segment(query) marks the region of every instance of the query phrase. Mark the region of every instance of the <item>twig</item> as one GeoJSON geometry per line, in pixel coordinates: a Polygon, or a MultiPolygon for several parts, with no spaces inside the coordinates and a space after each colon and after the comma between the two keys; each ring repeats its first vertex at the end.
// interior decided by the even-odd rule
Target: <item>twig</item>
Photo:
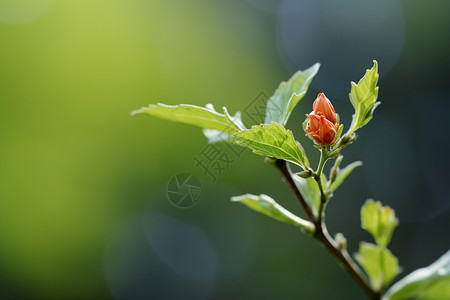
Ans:
{"type": "Polygon", "coordinates": [[[353,260],[346,250],[339,247],[331,236],[330,236],[324,223],[318,225],[316,223],[316,229],[314,237],[321,242],[324,246],[338,261],[342,267],[348,271],[353,278],[362,288],[369,298],[369,299],[376,300],[382,299],[381,298],[380,292],[373,289],[369,283],[366,277],[358,266],[353,260]]]}
{"type": "Polygon", "coordinates": [[[311,209],[307,203],[306,202],[296,185],[292,177],[292,173],[289,165],[285,160],[277,159],[275,163],[275,166],[279,169],[283,176],[283,177],[289,185],[299,201],[307,215],[310,221],[314,223],[315,222],[315,218],[313,213],[311,209]]]}
{"type": "Polygon", "coordinates": [[[313,235],[338,261],[342,267],[348,271],[353,278],[362,288],[367,295],[372,300],[381,300],[381,293],[372,288],[367,278],[345,249],[340,248],[328,232],[325,223],[321,217],[316,218],[300,192],[300,191],[292,177],[292,173],[288,163],[284,160],[277,159],[275,165],[280,171],[282,173],[283,177],[293,191],[308,217],[315,225],[315,231],[313,235]]]}

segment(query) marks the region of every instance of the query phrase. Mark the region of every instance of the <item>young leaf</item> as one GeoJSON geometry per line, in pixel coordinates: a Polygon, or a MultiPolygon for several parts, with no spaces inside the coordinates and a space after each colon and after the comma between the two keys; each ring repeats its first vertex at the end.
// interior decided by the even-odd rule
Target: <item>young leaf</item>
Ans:
{"type": "Polygon", "coordinates": [[[386,293],[383,297],[384,300],[419,299],[425,300],[438,299],[450,299],[450,250],[432,264],[427,267],[416,270],[394,284],[386,293]]]}
{"type": "Polygon", "coordinates": [[[372,286],[375,290],[379,290],[383,287],[385,287],[400,273],[400,269],[398,265],[398,260],[388,249],[382,248],[370,243],[361,242],[360,245],[359,252],[355,256],[356,259],[364,269],[369,277],[372,286]]]}
{"type": "MultiPolygon", "coordinates": [[[[316,217],[317,216],[319,207],[320,205],[320,201],[321,195],[319,187],[316,181],[313,177],[303,178],[293,173],[293,179],[295,183],[303,197],[310,207],[316,217]]],[[[321,177],[322,178],[326,177],[323,174],[321,177]]]]}
{"type": "Polygon", "coordinates": [[[233,134],[238,144],[252,149],[254,153],[292,162],[300,166],[306,170],[309,164],[304,151],[300,144],[296,142],[291,131],[286,129],[278,123],[273,122],[273,123],[269,125],[265,124],[254,126],[250,129],[233,134]]]}
{"type": "Polygon", "coordinates": [[[332,193],[333,192],[338,188],[353,170],[357,167],[362,165],[362,161],[358,161],[354,162],[342,169],[341,170],[337,169],[337,175],[334,181],[330,183],[329,189],[332,193]]]}
{"type": "Polygon", "coordinates": [[[376,86],[379,76],[377,68],[378,66],[376,61],[374,60],[374,65],[371,70],[366,70],[364,77],[356,84],[353,82],[351,82],[351,91],[349,95],[352,104],[355,110],[353,117],[352,123],[349,130],[347,134],[349,136],[355,131],[364,125],[372,119],[373,112],[380,102],[376,102],[378,95],[378,87],[376,86]]]}
{"type": "Polygon", "coordinates": [[[245,194],[245,195],[233,197],[231,199],[232,201],[239,202],[258,212],[262,213],[279,221],[283,222],[304,228],[311,232],[315,231],[314,230],[314,225],[310,222],[299,217],[293,214],[274,201],[272,198],[266,195],[262,194],[258,196],[249,194],[245,194]]]}
{"type": "Polygon", "coordinates": [[[313,78],[319,70],[320,64],[317,63],[306,70],[297,72],[286,82],[281,82],[274,95],[269,98],[266,107],[266,114],[265,123],[270,124],[276,122],[284,126],[286,123],[292,111],[298,102],[304,97],[313,78]]]}
{"type": "Polygon", "coordinates": [[[205,108],[193,105],[182,104],[173,106],[159,103],[155,105],[152,104],[147,107],[144,107],[131,113],[132,115],[141,114],[147,114],[172,121],[193,125],[198,127],[217,130],[230,135],[239,131],[245,129],[238,115],[231,117],[224,106],[223,111],[225,112],[221,114],[216,111],[213,106],[209,104],[205,108]]]}
{"type": "Polygon", "coordinates": [[[362,228],[369,232],[374,238],[376,242],[379,246],[383,248],[387,246],[391,239],[393,231],[398,224],[398,220],[395,215],[395,211],[391,208],[387,206],[382,206],[381,202],[370,199],[369,198],[361,208],[361,224],[362,228]]]}

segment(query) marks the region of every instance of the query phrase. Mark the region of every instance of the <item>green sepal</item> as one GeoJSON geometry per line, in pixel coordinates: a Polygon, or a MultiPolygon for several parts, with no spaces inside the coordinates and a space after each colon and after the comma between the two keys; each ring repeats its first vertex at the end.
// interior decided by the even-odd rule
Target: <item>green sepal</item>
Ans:
{"type": "Polygon", "coordinates": [[[335,141],[338,141],[342,134],[344,127],[344,125],[342,124],[340,124],[336,133],[335,137],[332,142],[332,146],[333,145],[337,142],[335,141]]]}

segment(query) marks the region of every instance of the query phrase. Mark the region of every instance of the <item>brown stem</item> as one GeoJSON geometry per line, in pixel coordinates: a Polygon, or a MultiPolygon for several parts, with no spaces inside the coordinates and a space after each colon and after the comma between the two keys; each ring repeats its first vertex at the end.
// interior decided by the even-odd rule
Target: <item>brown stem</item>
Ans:
{"type": "Polygon", "coordinates": [[[303,197],[296,185],[292,177],[292,173],[289,164],[285,160],[277,159],[275,163],[276,167],[279,169],[283,176],[285,180],[289,185],[299,201],[311,222],[315,222],[315,218],[313,213],[311,209],[303,197]]]}
{"type": "Polygon", "coordinates": [[[318,219],[316,218],[300,192],[292,177],[292,173],[288,163],[284,160],[277,159],[275,165],[280,171],[282,173],[283,177],[293,191],[303,208],[311,222],[313,222],[315,226],[315,231],[313,235],[338,261],[342,267],[348,271],[353,278],[362,288],[367,295],[372,300],[381,300],[381,292],[375,290],[371,287],[367,278],[345,249],[340,248],[334,240],[329,234],[322,218],[318,219]]]}
{"type": "Polygon", "coordinates": [[[362,288],[369,298],[373,300],[381,300],[381,295],[379,291],[375,291],[370,285],[366,277],[361,270],[356,264],[346,250],[339,247],[331,236],[330,236],[324,223],[319,224],[315,224],[316,230],[314,236],[325,247],[338,261],[342,267],[348,271],[353,278],[362,288]]]}

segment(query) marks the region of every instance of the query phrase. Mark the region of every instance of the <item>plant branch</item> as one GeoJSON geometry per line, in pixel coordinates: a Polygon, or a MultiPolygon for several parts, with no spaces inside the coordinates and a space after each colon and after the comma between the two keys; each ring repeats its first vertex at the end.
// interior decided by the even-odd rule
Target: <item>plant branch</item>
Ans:
{"type": "MultiPolygon", "coordinates": [[[[371,300],[381,300],[381,295],[380,291],[377,291],[372,288],[367,278],[345,249],[341,248],[329,234],[325,224],[320,216],[323,210],[322,201],[321,202],[321,207],[319,210],[319,216],[316,218],[300,192],[292,177],[292,173],[288,164],[285,160],[277,159],[275,165],[281,172],[285,180],[290,186],[309,218],[315,224],[315,230],[313,236],[316,239],[335,257],[343,268],[348,271],[355,281],[359,284],[371,300]]],[[[322,172],[323,166],[326,160],[321,158],[321,164],[320,162],[318,171],[322,172]]],[[[321,188],[320,177],[319,175],[317,182],[321,188]]],[[[321,189],[321,196],[324,197],[323,189],[321,189]]],[[[316,172],[315,177],[318,176],[316,172]]]]}
{"type": "Polygon", "coordinates": [[[328,200],[323,188],[321,178],[323,171],[324,166],[329,157],[328,156],[324,147],[323,149],[322,147],[320,160],[317,172],[314,177],[317,182],[321,194],[319,210],[318,211],[317,223],[321,223],[323,219],[325,205],[327,201],[328,200]]]}
{"type": "Polygon", "coordinates": [[[279,159],[277,159],[275,163],[275,165],[280,172],[282,173],[283,177],[285,180],[289,185],[306,213],[310,221],[314,223],[315,221],[315,217],[311,209],[307,203],[306,202],[299,190],[292,177],[292,172],[289,165],[287,161],[279,159]]]}
{"type": "Polygon", "coordinates": [[[317,178],[316,179],[316,180],[320,179],[320,177],[323,171],[324,166],[329,157],[328,156],[325,148],[322,148],[321,153],[320,161],[319,164],[318,169],[316,173],[317,178]]]}
{"type": "Polygon", "coordinates": [[[343,268],[348,271],[348,272],[352,277],[361,287],[370,299],[375,300],[381,300],[381,293],[373,289],[369,283],[367,278],[345,249],[340,248],[331,236],[330,236],[324,223],[320,224],[316,224],[316,230],[314,236],[338,261],[343,268]]]}

